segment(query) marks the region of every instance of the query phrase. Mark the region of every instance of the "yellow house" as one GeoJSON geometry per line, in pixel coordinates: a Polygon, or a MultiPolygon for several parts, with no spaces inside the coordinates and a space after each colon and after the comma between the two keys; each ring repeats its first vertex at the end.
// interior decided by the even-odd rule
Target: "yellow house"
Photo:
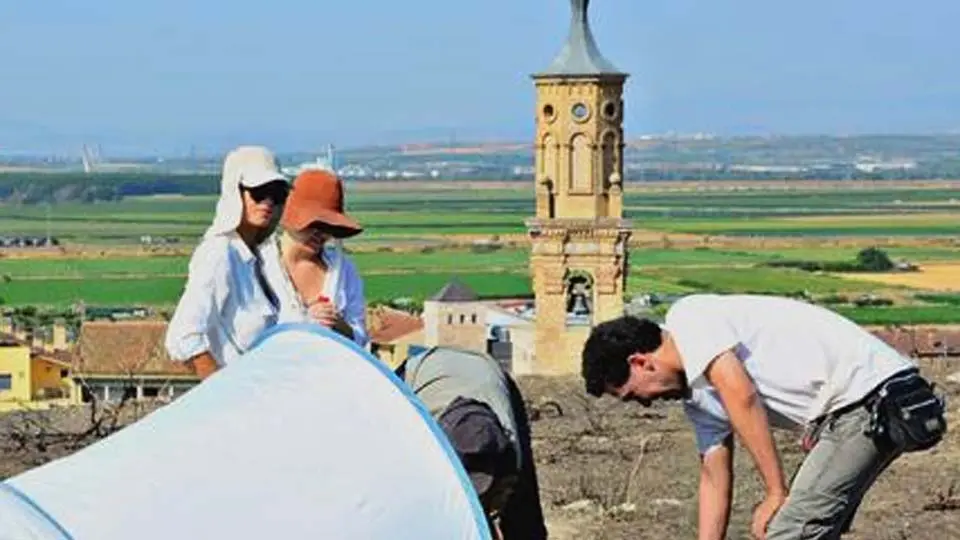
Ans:
{"type": "Polygon", "coordinates": [[[65,351],[48,352],[34,349],[26,343],[8,335],[0,335],[0,412],[27,409],[44,409],[54,405],[61,406],[74,404],[77,397],[76,387],[70,377],[71,364],[65,357],[65,351]]]}

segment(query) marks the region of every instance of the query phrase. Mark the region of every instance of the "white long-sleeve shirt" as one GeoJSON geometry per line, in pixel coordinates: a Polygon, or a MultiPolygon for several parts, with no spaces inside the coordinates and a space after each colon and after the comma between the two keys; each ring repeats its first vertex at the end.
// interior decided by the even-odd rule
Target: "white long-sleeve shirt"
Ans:
{"type": "MultiPolygon", "coordinates": [[[[353,341],[363,348],[369,344],[369,336],[365,322],[366,306],[363,281],[353,262],[341,250],[329,248],[324,250],[323,257],[329,269],[326,275],[323,290],[342,314],[343,318],[353,331],[353,341]]],[[[279,236],[275,235],[263,243],[261,251],[266,279],[278,298],[280,307],[278,322],[309,323],[315,322],[310,315],[307,307],[301,299],[282,261],[279,236]]]]}
{"type": "Polygon", "coordinates": [[[189,274],[185,288],[166,333],[165,346],[171,359],[183,362],[205,351],[211,355],[221,367],[235,360],[253,344],[263,331],[277,322],[278,312],[262,286],[257,275],[259,262],[256,256],[236,233],[206,237],[196,248],[189,263],[189,274]]]}

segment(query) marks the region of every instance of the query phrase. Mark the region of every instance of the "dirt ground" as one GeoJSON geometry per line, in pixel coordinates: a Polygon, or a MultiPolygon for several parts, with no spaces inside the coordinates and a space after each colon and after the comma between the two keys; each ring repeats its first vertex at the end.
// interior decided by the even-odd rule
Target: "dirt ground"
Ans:
{"type": "MultiPolygon", "coordinates": [[[[533,423],[534,447],[542,500],[553,540],[595,539],[603,540],[696,538],[698,463],[692,431],[678,404],[661,404],[648,409],[636,404],[624,404],[608,398],[588,400],[578,379],[526,379],[519,381],[527,399],[541,415],[533,423]],[[557,417],[555,407],[545,402],[557,402],[564,414],[557,417]]],[[[939,364],[923,362],[924,374],[938,383],[939,391],[948,395],[950,429],[946,440],[928,452],[907,455],[896,461],[879,480],[863,501],[850,533],[843,538],[851,540],[960,539],[960,416],[960,384],[946,382],[946,375],[960,369],[959,364],[939,364]],[[951,499],[955,510],[924,509],[943,498],[951,499]]],[[[730,539],[748,538],[753,506],[761,500],[762,486],[747,451],[739,445],[735,452],[735,498],[728,535],[730,539]]],[[[791,476],[803,458],[794,435],[778,432],[776,437],[787,474],[791,476]]]]}
{"type": "MultiPolygon", "coordinates": [[[[608,399],[587,398],[578,379],[572,378],[522,378],[518,381],[531,407],[533,442],[542,499],[552,540],[688,539],[696,536],[697,458],[691,430],[677,404],[656,405],[649,409],[608,399]]],[[[843,538],[850,540],[960,539],[960,426],[960,384],[946,381],[946,376],[960,369],[960,364],[941,361],[923,362],[923,370],[948,397],[950,429],[946,440],[933,450],[900,458],[880,479],[864,501],[850,534],[843,538]],[[936,509],[937,503],[945,502],[954,509],[936,509]]],[[[89,410],[77,409],[41,414],[0,416],[0,480],[72,452],[95,440],[95,436],[78,437],[90,427],[89,410]]],[[[735,498],[728,539],[746,538],[753,505],[760,500],[761,486],[746,450],[737,448],[735,498]]],[[[789,476],[803,459],[794,436],[777,433],[778,444],[789,476]]],[[[148,414],[150,407],[122,410],[124,423],[148,414]]]]}

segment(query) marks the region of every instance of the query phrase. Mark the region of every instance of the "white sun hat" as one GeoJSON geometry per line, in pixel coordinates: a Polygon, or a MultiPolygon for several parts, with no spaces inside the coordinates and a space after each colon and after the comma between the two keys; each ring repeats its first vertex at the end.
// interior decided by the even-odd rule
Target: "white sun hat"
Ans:
{"type": "Polygon", "coordinates": [[[222,172],[220,196],[216,208],[216,213],[212,224],[205,233],[205,237],[227,234],[235,230],[241,221],[243,206],[240,191],[240,186],[253,188],[277,181],[289,182],[288,176],[284,175],[275,154],[264,146],[240,146],[231,151],[225,158],[222,172]]]}

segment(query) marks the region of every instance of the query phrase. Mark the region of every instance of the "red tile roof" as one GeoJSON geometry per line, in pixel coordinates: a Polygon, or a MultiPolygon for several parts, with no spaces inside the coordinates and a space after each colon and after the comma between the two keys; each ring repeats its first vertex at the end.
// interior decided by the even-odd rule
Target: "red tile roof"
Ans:
{"type": "Polygon", "coordinates": [[[398,310],[386,307],[378,307],[367,311],[367,325],[372,343],[389,343],[420,330],[424,327],[424,322],[420,317],[398,310]]]}
{"type": "Polygon", "coordinates": [[[80,330],[74,365],[75,374],[94,375],[122,375],[193,376],[192,370],[183,363],[171,361],[163,344],[168,322],[160,320],[132,320],[130,321],[91,321],[83,323],[80,330]]]}
{"type": "Polygon", "coordinates": [[[960,328],[954,327],[910,327],[908,328],[892,328],[872,329],[873,333],[903,354],[909,356],[960,356],[960,328]]]}

